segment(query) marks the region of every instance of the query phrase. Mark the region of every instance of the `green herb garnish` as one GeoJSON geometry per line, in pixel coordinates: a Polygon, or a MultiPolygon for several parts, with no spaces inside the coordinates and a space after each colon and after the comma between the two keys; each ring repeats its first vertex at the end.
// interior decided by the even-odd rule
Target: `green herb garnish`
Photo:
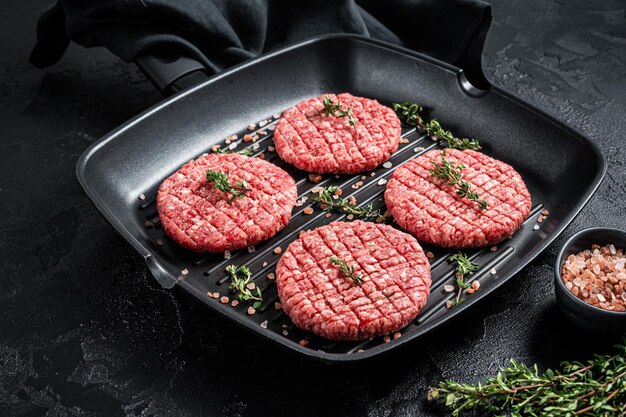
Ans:
{"type": "Polygon", "coordinates": [[[251,279],[251,272],[247,266],[242,266],[238,267],[234,265],[229,265],[226,269],[231,278],[230,285],[230,289],[238,293],[239,300],[243,302],[254,300],[253,308],[258,309],[262,304],[262,294],[260,288],[253,283],[251,279]],[[251,290],[256,289],[256,294],[255,296],[251,290]]]}
{"type": "Polygon", "coordinates": [[[470,260],[467,255],[460,252],[448,257],[448,261],[456,263],[456,268],[455,277],[457,289],[457,293],[454,299],[451,300],[450,307],[454,307],[466,300],[462,297],[463,291],[469,288],[472,284],[466,279],[466,275],[478,269],[478,265],[470,260]]]}
{"type": "Polygon", "coordinates": [[[482,410],[494,415],[509,415],[515,417],[527,416],[566,417],[584,416],[613,417],[626,415],[626,341],[621,345],[617,346],[619,353],[613,356],[605,355],[597,355],[585,364],[578,362],[562,362],[562,371],[549,369],[541,374],[536,365],[530,367],[511,359],[510,366],[500,369],[496,376],[474,384],[459,383],[451,380],[443,381],[428,391],[428,399],[442,401],[451,411],[452,416],[459,416],[463,411],[482,410]]]}
{"type": "Polygon", "coordinates": [[[358,121],[352,114],[352,109],[353,108],[349,107],[344,111],[342,107],[342,103],[338,100],[335,105],[330,97],[325,96],[323,99],[324,108],[324,112],[325,116],[333,116],[341,118],[347,117],[350,125],[354,127],[358,121]]]}
{"type": "Polygon", "coordinates": [[[251,191],[248,187],[248,183],[244,180],[235,182],[233,186],[230,185],[229,180],[229,174],[227,173],[217,171],[207,170],[206,175],[207,181],[212,182],[213,184],[212,188],[215,188],[223,192],[231,194],[231,196],[228,200],[231,204],[234,200],[244,198],[246,192],[251,191]]]}
{"type": "Polygon", "coordinates": [[[357,285],[361,285],[364,281],[364,280],[361,274],[355,274],[354,266],[348,264],[342,260],[334,256],[330,258],[331,263],[340,267],[340,270],[343,276],[350,279],[357,285]]]}
{"type": "Polygon", "coordinates": [[[220,154],[228,154],[235,153],[247,156],[251,156],[255,154],[255,150],[249,147],[240,150],[230,149],[227,147],[223,148],[219,148],[213,153],[220,154]]]}
{"type": "Polygon", "coordinates": [[[313,201],[316,201],[320,203],[320,207],[325,211],[335,210],[339,212],[351,214],[357,217],[364,218],[374,217],[384,219],[379,210],[373,210],[373,204],[371,203],[364,207],[357,207],[355,202],[345,198],[334,199],[333,196],[339,187],[335,186],[330,186],[321,189],[313,198],[313,201]]]}
{"type": "Polygon", "coordinates": [[[393,103],[393,109],[398,113],[401,120],[408,125],[425,130],[427,134],[437,140],[445,140],[448,148],[464,150],[465,149],[478,150],[482,149],[479,143],[476,139],[460,138],[456,137],[448,130],[443,129],[439,122],[435,119],[425,123],[421,115],[423,108],[418,104],[409,102],[393,103]]]}
{"type": "Polygon", "coordinates": [[[442,160],[441,165],[434,161],[430,161],[436,167],[428,171],[434,176],[446,180],[447,184],[457,186],[456,194],[463,198],[467,198],[478,203],[480,211],[487,209],[488,205],[487,201],[480,199],[479,195],[475,192],[471,192],[471,185],[467,182],[462,180],[462,176],[461,172],[465,167],[462,163],[455,166],[450,162],[445,159],[446,155],[445,149],[441,153],[442,160]]]}

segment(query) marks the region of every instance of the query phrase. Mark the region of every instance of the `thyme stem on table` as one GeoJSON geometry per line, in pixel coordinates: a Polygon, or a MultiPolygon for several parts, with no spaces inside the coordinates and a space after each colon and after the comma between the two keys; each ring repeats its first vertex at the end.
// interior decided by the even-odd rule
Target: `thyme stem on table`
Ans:
{"type": "Polygon", "coordinates": [[[361,274],[355,274],[355,270],[354,266],[348,264],[342,260],[334,256],[330,258],[331,263],[340,267],[340,270],[343,276],[350,279],[357,285],[361,285],[364,281],[364,280],[361,274]]]}
{"type": "Polygon", "coordinates": [[[477,150],[481,149],[480,143],[476,139],[460,138],[453,135],[449,130],[445,130],[435,118],[426,123],[421,115],[423,108],[419,104],[408,102],[394,103],[393,108],[398,114],[400,119],[405,123],[410,126],[425,130],[429,136],[437,140],[443,140],[447,143],[447,147],[462,150],[466,149],[477,150]]]}
{"type": "Polygon", "coordinates": [[[512,359],[509,366],[500,369],[496,376],[474,384],[461,383],[449,380],[443,381],[428,390],[428,399],[442,401],[455,417],[466,411],[479,410],[495,415],[509,415],[513,417],[529,416],[562,417],[588,416],[607,417],[626,416],[626,340],[616,348],[620,351],[615,355],[597,355],[585,364],[578,362],[562,362],[562,370],[550,370],[540,373],[537,366],[529,367],[512,359]]]}
{"type": "Polygon", "coordinates": [[[243,198],[250,189],[248,189],[248,185],[245,180],[236,182],[231,187],[229,180],[229,174],[219,171],[207,170],[206,175],[207,181],[213,183],[212,189],[213,187],[223,192],[231,194],[229,201],[231,204],[234,200],[243,198]]]}
{"type": "Polygon", "coordinates": [[[370,218],[372,217],[384,219],[383,215],[381,214],[380,210],[374,210],[371,203],[363,207],[357,207],[355,201],[347,198],[334,198],[335,192],[340,188],[336,186],[323,187],[313,198],[313,201],[319,202],[322,209],[325,211],[335,210],[339,212],[351,214],[357,217],[364,218],[370,218]]]}
{"type": "Polygon", "coordinates": [[[471,185],[462,179],[462,171],[465,167],[462,163],[455,166],[450,162],[445,159],[446,155],[445,149],[441,153],[442,162],[440,164],[434,161],[431,161],[435,167],[429,171],[433,176],[444,179],[450,185],[456,185],[457,187],[456,194],[463,198],[467,198],[478,203],[479,209],[483,210],[487,209],[488,205],[487,200],[481,200],[479,195],[475,192],[471,192],[471,185]]]}
{"type": "Polygon", "coordinates": [[[231,279],[230,284],[230,289],[236,292],[240,301],[244,302],[247,301],[255,301],[252,307],[257,310],[262,304],[262,293],[259,287],[254,284],[251,279],[251,273],[248,267],[244,265],[238,267],[235,265],[229,265],[226,269],[227,273],[229,274],[231,279]],[[255,293],[251,292],[256,289],[255,293]]]}

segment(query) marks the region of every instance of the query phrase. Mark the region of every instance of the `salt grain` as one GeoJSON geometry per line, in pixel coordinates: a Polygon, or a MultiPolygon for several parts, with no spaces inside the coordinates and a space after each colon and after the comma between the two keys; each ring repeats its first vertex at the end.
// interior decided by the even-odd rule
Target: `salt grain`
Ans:
{"type": "Polygon", "coordinates": [[[533,228],[535,230],[537,230],[541,227],[539,225],[535,225],[533,228]]]}
{"type": "Polygon", "coordinates": [[[454,286],[452,285],[446,284],[448,285],[444,285],[444,291],[448,293],[450,293],[454,291],[454,286]]]}
{"type": "Polygon", "coordinates": [[[381,186],[386,184],[387,182],[387,180],[383,178],[381,178],[377,183],[378,185],[382,185],[381,186]]]}
{"type": "Polygon", "coordinates": [[[260,327],[264,328],[265,329],[266,329],[268,325],[268,321],[266,320],[264,321],[261,323],[260,322],[260,327]]]}
{"type": "Polygon", "coordinates": [[[497,273],[496,269],[494,268],[493,267],[490,271],[491,275],[496,275],[497,273]]]}
{"type": "Polygon", "coordinates": [[[383,168],[384,168],[388,169],[392,167],[393,165],[390,161],[386,162],[382,164],[383,168]]]}
{"type": "Polygon", "coordinates": [[[248,252],[250,253],[254,253],[255,251],[255,247],[253,246],[249,246],[248,248],[248,252]]]}
{"type": "Polygon", "coordinates": [[[145,194],[141,193],[138,198],[141,200],[145,200],[146,196],[145,198],[145,194]]]}
{"type": "Polygon", "coordinates": [[[224,250],[224,259],[228,260],[229,259],[231,258],[231,254],[230,251],[226,250],[225,252],[224,250]]]}

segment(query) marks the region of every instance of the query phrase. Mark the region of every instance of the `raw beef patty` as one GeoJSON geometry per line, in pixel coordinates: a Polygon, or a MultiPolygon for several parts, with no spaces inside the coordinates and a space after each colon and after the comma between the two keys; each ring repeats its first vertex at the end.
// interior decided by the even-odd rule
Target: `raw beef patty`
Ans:
{"type": "Polygon", "coordinates": [[[296,326],[332,340],[360,340],[387,334],[402,329],[416,317],[426,302],[431,282],[429,262],[415,238],[390,226],[369,222],[356,221],[352,222],[334,222],[311,231],[302,232],[299,238],[291,243],[277,265],[277,281],[278,293],[284,310],[296,326]],[[363,281],[360,285],[340,272],[340,267],[330,262],[332,257],[336,257],[354,267],[354,273],[361,276],[363,281]]]}
{"type": "Polygon", "coordinates": [[[375,100],[355,96],[346,93],[338,95],[328,94],[306,100],[284,112],[275,129],[274,140],[277,153],[283,160],[305,171],[317,173],[351,174],[371,170],[386,160],[397,150],[401,133],[401,123],[393,110],[380,104],[375,100]],[[335,105],[340,102],[344,111],[351,107],[351,113],[357,120],[355,125],[351,127],[348,117],[328,116],[324,114],[323,97],[329,97],[335,105]]]}
{"type": "Polygon", "coordinates": [[[469,248],[495,244],[512,235],[530,213],[531,205],[531,197],[521,177],[511,166],[476,151],[447,149],[445,159],[455,165],[462,164],[466,167],[461,171],[462,179],[471,184],[471,191],[478,193],[480,199],[487,201],[488,207],[484,210],[479,209],[477,202],[456,195],[457,186],[448,184],[444,179],[434,177],[429,171],[434,168],[433,161],[442,164],[441,150],[432,150],[408,162],[396,170],[389,181],[385,193],[385,201],[388,209],[401,227],[416,236],[418,240],[444,247],[455,248],[469,248]]]}
{"type": "Polygon", "coordinates": [[[210,154],[189,162],[169,177],[160,185],[157,197],[157,208],[165,233],[182,246],[196,252],[219,252],[238,249],[256,244],[271,237],[288,224],[297,196],[296,183],[285,171],[266,161],[237,154],[210,154]],[[207,180],[206,173],[208,169],[229,174],[229,185],[245,180],[248,186],[244,197],[229,202],[231,194],[213,188],[213,184],[207,180]]]}

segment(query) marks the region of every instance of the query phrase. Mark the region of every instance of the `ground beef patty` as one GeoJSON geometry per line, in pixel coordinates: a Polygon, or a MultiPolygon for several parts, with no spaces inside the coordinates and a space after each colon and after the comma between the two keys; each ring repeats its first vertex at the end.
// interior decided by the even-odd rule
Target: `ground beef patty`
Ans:
{"type": "Polygon", "coordinates": [[[393,110],[380,104],[375,100],[355,96],[346,93],[338,95],[327,94],[301,102],[294,107],[284,112],[275,129],[274,140],[277,153],[284,160],[305,171],[319,173],[351,174],[371,170],[389,158],[391,154],[397,150],[401,133],[401,124],[393,110]],[[328,116],[324,115],[323,97],[329,97],[335,105],[340,100],[344,111],[351,107],[351,113],[358,120],[354,126],[349,125],[349,117],[328,116]]]}
{"type": "Polygon", "coordinates": [[[210,154],[189,162],[169,177],[160,185],[157,197],[157,207],[163,228],[166,234],[186,248],[199,252],[218,252],[243,248],[258,243],[271,237],[288,224],[297,196],[297,189],[294,181],[285,171],[266,161],[237,154],[210,154]],[[205,172],[209,169],[229,174],[229,184],[244,180],[249,184],[245,197],[229,202],[231,195],[212,187],[213,183],[207,181],[205,172]]]}
{"type": "Polygon", "coordinates": [[[335,222],[311,231],[302,232],[299,238],[290,244],[278,263],[276,281],[281,302],[284,310],[298,327],[333,340],[361,340],[397,331],[412,322],[426,302],[431,282],[429,263],[415,238],[390,226],[369,222],[355,221],[351,222],[335,222]],[[360,285],[343,275],[338,266],[331,263],[333,255],[355,268],[355,274],[360,274],[365,282],[360,285]]]}
{"type": "Polygon", "coordinates": [[[471,184],[471,191],[477,192],[480,198],[487,201],[489,207],[485,210],[479,210],[477,202],[456,195],[457,186],[448,185],[445,180],[434,177],[429,171],[434,167],[433,161],[441,164],[441,150],[432,150],[408,162],[396,170],[389,181],[385,193],[385,201],[389,210],[399,225],[413,234],[421,241],[444,247],[457,248],[478,247],[497,243],[513,234],[529,214],[531,207],[531,197],[520,175],[509,165],[478,152],[468,150],[462,151],[446,148],[446,160],[456,165],[462,163],[465,167],[462,171],[462,179],[471,184]]]}

